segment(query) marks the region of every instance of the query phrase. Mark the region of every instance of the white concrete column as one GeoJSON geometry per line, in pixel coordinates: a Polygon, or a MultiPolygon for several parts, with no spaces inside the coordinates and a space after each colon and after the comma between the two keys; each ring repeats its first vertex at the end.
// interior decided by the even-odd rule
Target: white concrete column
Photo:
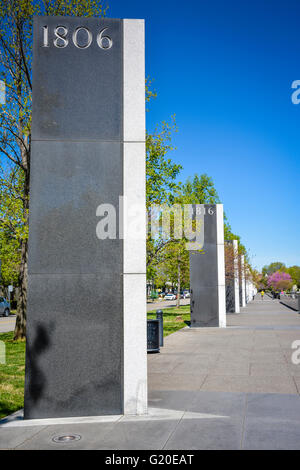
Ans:
{"type": "Polygon", "coordinates": [[[217,238],[217,256],[218,278],[218,304],[219,326],[222,327],[226,327],[226,298],[225,275],[225,265],[224,242],[224,219],[223,204],[217,204],[216,207],[217,238]]]}
{"type": "Polygon", "coordinates": [[[233,240],[233,244],[234,262],[234,295],[235,309],[235,313],[240,313],[240,307],[239,286],[239,273],[238,252],[238,240],[233,240]]]}
{"type": "Polygon", "coordinates": [[[146,318],[146,242],[145,203],[146,199],[145,146],[145,55],[144,20],[138,20],[124,19],[123,24],[123,88],[124,104],[123,127],[123,155],[124,175],[123,180],[124,254],[123,276],[124,318],[124,414],[147,414],[147,355],[146,318]]]}
{"type": "Polygon", "coordinates": [[[244,259],[244,255],[241,255],[240,259],[241,275],[241,282],[242,300],[242,307],[244,307],[246,306],[245,295],[245,272],[244,259]]]}

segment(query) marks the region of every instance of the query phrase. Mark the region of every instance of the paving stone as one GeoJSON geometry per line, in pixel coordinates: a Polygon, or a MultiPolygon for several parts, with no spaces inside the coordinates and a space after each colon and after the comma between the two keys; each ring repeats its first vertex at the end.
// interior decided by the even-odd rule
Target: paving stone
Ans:
{"type": "Polygon", "coordinates": [[[297,393],[297,389],[292,377],[287,376],[283,378],[270,376],[266,377],[242,376],[217,376],[210,375],[206,379],[200,390],[235,392],[254,393],[286,393],[290,394],[297,393]]]}
{"type": "Polygon", "coordinates": [[[17,428],[12,428],[0,427],[0,450],[9,449],[14,449],[35,436],[37,437],[40,433],[40,432],[46,428],[44,426],[40,426],[36,427],[26,427],[15,429],[17,428]]]}
{"type": "Polygon", "coordinates": [[[207,450],[211,449],[218,450],[233,450],[241,448],[240,447],[242,427],[242,423],[228,417],[215,419],[204,419],[194,420],[187,417],[181,421],[164,448],[167,449],[194,449],[207,450]]]}
{"type": "Polygon", "coordinates": [[[287,364],[282,363],[260,362],[250,363],[250,375],[253,376],[257,376],[266,377],[271,376],[280,378],[282,377],[289,376],[292,374],[291,373],[287,365],[287,364]]]}
{"type": "Polygon", "coordinates": [[[264,419],[256,417],[254,418],[247,418],[245,424],[245,429],[243,445],[243,449],[254,450],[300,450],[300,422],[295,422],[290,420],[286,421],[276,421],[272,419],[264,419]]]}
{"type": "Polygon", "coordinates": [[[294,394],[290,395],[288,394],[284,395],[278,394],[248,394],[247,399],[247,417],[254,418],[267,418],[272,420],[295,421],[300,423],[300,396],[294,394]]]}

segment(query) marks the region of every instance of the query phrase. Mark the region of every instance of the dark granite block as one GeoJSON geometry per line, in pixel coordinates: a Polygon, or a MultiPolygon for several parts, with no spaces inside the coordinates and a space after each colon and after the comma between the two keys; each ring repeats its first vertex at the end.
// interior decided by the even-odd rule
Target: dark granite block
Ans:
{"type": "MultiPolygon", "coordinates": [[[[34,33],[33,109],[32,140],[122,140],[122,83],[123,79],[122,38],[122,21],[118,19],[104,18],[48,17],[35,17],[34,33]],[[78,27],[84,27],[88,28],[93,37],[91,45],[86,48],[75,47],[72,37],[78,27]],[[66,38],[68,42],[67,47],[55,47],[54,42],[55,38],[54,29],[58,26],[65,27],[68,31],[66,38]],[[107,49],[100,48],[97,42],[97,36],[105,27],[104,36],[109,36],[113,42],[112,48],[107,49]],[[43,47],[45,24],[48,28],[48,47],[43,47]]],[[[78,35],[78,40],[83,45],[87,45],[87,34],[82,29],[78,35]]],[[[64,36],[64,29],[59,29],[58,33],[64,36]]],[[[64,45],[64,41],[59,39],[58,46],[64,45]]]]}
{"type": "Polygon", "coordinates": [[[123,183],[122,168],[122,152],[121,143],[113,142],[40,142],[33,142],[32,155],[29,254],[29,273],[111,273],[115,272],[120,273],[122,269],[122,240],[99,240],[96,235],[96,227],[101,218],[96,216],[96,208],[103,203],[113,204],[116,209],[116,216],[118,221],[119,197],[122,192],[123,183]]]}
{"type": "Polygon", "coordinates": [[[102,218],[95,213],[100,204],[114,205],[118,221],[119,196],[123,194],[123,20],[65,17],[36,17],[34,28],[33,107],[29,247],[29,279],[28,290],[25,407],[25,418],[37,418],[117,414],[123,413],[123,242],[117,238],[100,240],[95,229],[102,218]]]}
{"type": "Polygon", "coordinates": [[[122,338],[123,334],[122,309],[122,276],[113,274],[89,275],[43,275],[29,275],[28,322],[25,399],[25,419],[38,418],[118,414],[122,412],[121,396],[122,384],[122,338]]]}
{"type": "Polygon", "coordinates": [[[190,256],[190,275],[194,282],[198,285],[210,287],[216,285],[216,280],[218,275],[217,258],[217,246],[210,243],[205,243],[204,248],[205,253],[203,254],[191,251],[190,256]]]}
{"type": "Polygon", "coordinates": [[[219,326],[218,301],[218,293],[217,286],[213,287],[202,287],[201,285],[197,285],[195,288],[193,283],[192,285],[191,308],[191,326],[197,327],[199,326],[204,327],[219,326]]]}
{"type": "Polygon", "coordinates": [[[204,327],[209,326],[219,326],[218,274],[217,237],[216,205],[204,205],[205,210],[204,221],[204,253],[190,251],[190,274],[191,296],[191,326],[194,327],[200,326],[204,327]]]}

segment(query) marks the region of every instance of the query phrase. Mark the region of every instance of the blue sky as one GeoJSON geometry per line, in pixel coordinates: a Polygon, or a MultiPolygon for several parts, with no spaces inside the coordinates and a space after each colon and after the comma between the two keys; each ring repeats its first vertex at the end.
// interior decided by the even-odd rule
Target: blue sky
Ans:
{"type": "Polygon", "coordinates": [[[182,164],[184,168],[180,177],[181,181],[196,173],[207,173],[213,178],[233,231],[239,234],[249,250],[253,265],[260,269],[264,264],[279,260],[289,265],[300,264],[299,235],[300,105],[293,105],[291,99],[291,83],[300,78],[300,2],[295,0],[230,0],[177,2],[168,0],[145,2],[134,0],[110,0],[108,16],[126,18],[146,18],[146,74],[153,78],[158,97],[151,105],[147,118],[147,128],[151,130],[157,122],[168,119],[175,112],[179,131],[173,139],[177,150],[172,153],[173,160],[182,164]]]}

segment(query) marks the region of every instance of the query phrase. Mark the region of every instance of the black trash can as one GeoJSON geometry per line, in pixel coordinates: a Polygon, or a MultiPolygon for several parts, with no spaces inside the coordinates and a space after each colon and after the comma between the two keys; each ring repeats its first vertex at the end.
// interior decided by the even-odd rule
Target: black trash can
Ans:
{"type": "Polygon", "coordinates": [[[151,320],[147,320],[147,352],[150,353],[156,352],[160,352],[159,329],[160,331],[159,324],[159,320],[155,319],[149,319],[151,320]]]}

